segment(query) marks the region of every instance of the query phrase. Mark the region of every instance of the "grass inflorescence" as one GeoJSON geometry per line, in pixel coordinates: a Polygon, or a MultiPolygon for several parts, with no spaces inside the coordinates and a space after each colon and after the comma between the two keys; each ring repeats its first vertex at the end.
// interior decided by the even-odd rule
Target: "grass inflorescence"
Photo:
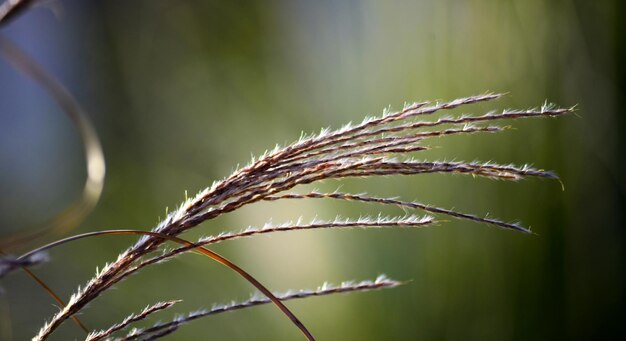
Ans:
{"type": "MultiPolygon", "coordinates": [[[[43,238],[65,234],[74,227],[95,207],[104,186],[105,164],[98,136],[81,107],[68,90],[42,67],[9,40],[0,35],[0,53],[17,69],[43,87],[73,121],[83,140],[87,170],[87,175],[82,196],[66,210],[33,232],[0,240],[0,278],[17,269],[22,269],[54,298],[61,309],[42,326],[32,340],[44,340],[51,336],[65,320],[72,319],[87,333],[86,340],[118,339],[123,340],[153,340],[171,334],[187,323],[200,318],[270,303],[279,308],[308,339],[314,339],[313,335],[283,302],[292,299],[395,287],[404,283],[381,276],[372,281],[349,281],[336,286],[327,283],[315,289],[274,293],[241,267],[208,248],[222,242],[281,232],[325,229],[340,230],[354,228],[376,229],[389,228],[422,228],[438,223],[436,216],[444,216],[491,225],[503,229],[530,233],[523,225],[471,214],[418,202],[359,193],[311,191],[302,193],[296,191],[299,186],[331,179],[362,178],[439,173],[452,173],[512,181],[530,177],[557,179],[555,173],[526,166],[502,165],[491,162],[465,162],[425,161],[415,156],[431,148],[427,143],[431,138],[484,133],[497,133],[506,129],[502,121],[526,118],[556,117],[573,112],[574,108],[560,108],[546,104],[534,109],[493,111],[480,115],[445,115],[429,120],[432,115],[477,103],[493,101],[504,95],[490,93],[442,102],[418,102],[409,104],[397,112],[385,111],[382,116],[367,118],[359,124],[348,124],[336,130],[324,129],[318,134],[302,137],[292,144],[269,151],[184,202],[152,229],[96,231],[60,239],[17,257],[8,255],[4,251],[43,238]],[[87,306],[124,279],[148,267],[189,251],[196,251],[234,271],[259,291],[247,301],[219,305],[178,316],[174,320],[144,328],[134,326],[150,316],[174,306],[178,301],[165,301],[154,304],[112,326],[98,330],[88,329],[76,316],[87,306]],[[238,232],[223,232],[193,241],[183,239],[179,236],[201,224],[255,203],[295,200],[320,199],[398,206],[406,210],[423,211],[426,215],[410,214],[390,217],[368,213],[356,218],[338,217],[332,220],[295,221],[247,228],[238,232]],[[66,304],[53,290],[28,268],[47,261],[46,251],[54,247],[83,238],[100,237],[109,235],[135,235],[141,237],[114,260],[97,271],[94,277],[78,288],[66,304]],[[178,248],[166,249],[167,242],[178,244],[178,248]]],[[[0,2],[0,28],[27,9],[34,1],[17,0],[0,2]]]]}
{"type": "MultiPolygon", "coordinates": [[[[420,102],[408,105],[398,112],[387,113],[377,118],[369,118],[356,125],[347,125],[337,130],[324,129],[320,134],[304,137],[294,143],[268,152],[184,202],[149,232],[136,232],[144,235],[135,244],[120,254],[114,262],[108,264],[74,294],[68,303],[42,327],[35,339],[43,340],[53,333],[63,321],[78,313],[88,304],[125,278],[146,267],[191,250],[198,250],[224,241],[270,233],[319,229],[372,228],[411,228],[428,226],[436,222],[435,217],[410,215],[394,217],[382,217],[338,218],[334,220],[304,222],[300,220],[277,225],[268,224],[262,227],[253,227],[237,232],[223,233],[199,239],[195,242],[181,240],[177,236],[196,227],[204,222],[238,210],[242,207],[263,201],[322,199],[364,202],[381,205],[394,205],[435,215],[446,216],[493,225],[500,228],[524,232],[530,231],[518,223],[512,223],[412,201],[379,197],[361,193],[323,192],[316,191],[303,193],[293,192],[298,186],[330,179],[336,179],[443,173],[467,174],[486,178],[514,181],[528,177],[557,178],[554,173],[526,166],[502,165],[491,162],[441,162],[421,161],[414,156],[429,147],[427,143],[429,139],[451,135],[500,132],[504,128],[492,124],[507,119],[560,116],[573,110],[547,106],[526,110],[507,110],[479,115],[467,115],[443,117],[433,120],[423,120],[426,116],[459,107],[499,99],[502,94],[485,94],[439,103],[420,102]],[[159,255],[153,255],[168,241],[174,241],[182,245],[159,255]]],[[[312,296],[319,294],[372,289],[386,286],[365,286],[358,283],[344,285],[342,290],[313,291],[297,296],[283,296],[272,294],[244,271],[222,257],[211,253],[210,257],[238,272],[257,287],[267,297],[217,310],[233,310],[273,301],[309,339],[314,338],[302,323],[280,301],[290,298],[312,296]]],[[[171,333],[184,323],[197,318],[214,314],[214,309],[178,319],[172,323],[149,329],[149,334],[131,333],[128,338],[154,338],[171,333]]]]}

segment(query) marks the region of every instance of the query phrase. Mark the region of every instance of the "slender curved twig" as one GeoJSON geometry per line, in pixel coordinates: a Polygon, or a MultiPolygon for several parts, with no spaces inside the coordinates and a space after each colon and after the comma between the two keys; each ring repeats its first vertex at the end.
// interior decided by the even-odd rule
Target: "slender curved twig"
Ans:
{"type": "MultiPolygon", "coordinates": [[[[243,277],[269,298],[302,332],[309,340],[314,340],[314,338],[301,321],[264,286],[252,276],[241,268],[224,257],[215,252],[203,247],[197,247],[196,249],[208,257],[226,266],[236,272],[243,277]]],[[[143,235],[170,241],[175,242],[184,246],[191,246],[193,243],[177,237],[151,231],[133,230],[106,230],[81,234],[69,237],[50,243],[28,252],[18,258],[18,260],[27,258],[33,255],[50,249],[63,244],[77,240],[91,237],[107,235],[143,235]]],[[[65,310],[69,310],[69,306],[65,306],[65,310]]],[[[39,338],[46,338],[42,334],[39,338]]],[[[69,313],[72,315],[75,313],[69,313]]]]}
{"type": "MultiPolygon", "coordinates": [[[[4,250],[15,247],[43,236],[61,236],[69,232],[81,222],[93,209],[99,200],[104,185],[105,171],[105,163],[102,148],[97,134],[92,124],[77,101],[66,88],[34,60],[8,39],[0,35],[0,53],[18,70],[36,82],[50,94],[72,121],[80,134],[84,147],[87,175],[81,197],[62,212],[43,224],[42,227],[22,234],[6,237],[0,242],[0,249],[4,250]]],[[[29,1],[21,1],[25,3],[29,1]]]]}

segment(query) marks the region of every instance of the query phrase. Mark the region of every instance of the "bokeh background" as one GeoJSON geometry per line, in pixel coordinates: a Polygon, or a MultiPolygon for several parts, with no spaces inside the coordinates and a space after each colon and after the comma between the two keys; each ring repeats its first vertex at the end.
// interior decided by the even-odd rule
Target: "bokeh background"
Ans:
{"type": "MultiPolygon", "coordinates": [[[[400,340],[615,339],[624,338],[626,259],[624,228],[624,110],[626,106],[626,43],[622,1],[489,1],[93,1],[62,1],[38,5],[3,28],[1,33],[16,42],[61,80],[86,108],[103,142],[108,170],[104,194],[98,206],[74,233],[114,228],[149,228],[185,197],[205,187],[269,148],[296,140],[302,132],[315,132],[322,127],[333,127],[418,100],[444,100],[491,91],[511,92],[502,101],[467,108],[479,114],[492,109],[525,108],[551,102],[564,106],[578,105],[577,115],[563,118],[512,122],[517,128],[498,135],[450,137],[432,142],[441,147],[420,156],[426,158],[527,163],[557,172],[564,183],[531,179],[512,184],[459,176],[435,175],[325,183],[316,187],[414,199],[459,210],[521,221],[538,235],[524,235],[464,221],[451,221],[432,228],[417,230],[308,231],[229,242],[215,248],[276,290],[315,287],[325,281],[373,278],[382,273],[411,283],[397,289],[294,301],[288,304],[320,340],[400,340]]],[[[3,236],[21,231],[55,214],[79,196],[85,173],[79,136],[70,121],[45,92],[0,60],[0,227],[3,236]]],[[[80,317],[91,328],[103,328],[160,299],[183,299],[180,304],[150,320],[168,321],[175,314],[247,297],[252,287],[228,270],[197,255],[185,256],[141,272],[88,306],[80,317]]],[[[189,238],[294,218],[405,214],[400,209],[322,201],[260,203],[206,224],[187,234],[189,238]]],[[[172,340],[300,339],[299,331],[271,305],[196,321],[168,338],[172,340]]],[[[51,261],[35,271],[65,298],[134,240],[130,237],[104,237],[70,244],[51,252],[51,261]]],[[[27,340],[57,308],[50,297],[19,271],[1,280],[0,339],[27,340]]],[[[82,339],[83,333],[69,320],[51,339],[82,339]]]]}

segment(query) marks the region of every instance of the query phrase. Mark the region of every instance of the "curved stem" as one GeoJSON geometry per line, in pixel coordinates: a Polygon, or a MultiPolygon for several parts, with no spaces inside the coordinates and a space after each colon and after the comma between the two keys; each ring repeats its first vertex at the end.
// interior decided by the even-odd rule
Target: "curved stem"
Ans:
{"type": "MultiPolygon", "coordinates": [[[[26,76],[30,78],[43,88],[57,103],[74,124],[80,135],[84,148],[87,175],[83,188],[82,196],[67,208],[48,221],[44,223],[43,227],[17,235],[4,238],[0,244],[0,249],[7,249],[31,241],[35,238],[47,235],[62,235],[67,233],[81,222],[93,209],[99,200],[104,186],[105,170],[105,162],[102,147],[98,136],[91,122],[78,102],[64,86],[33,59],[10,40],[0,35],[0,52],[11,65],[26,76]]],[[[22,1],[18,3],[27,3],[30,1],[22,1]]],[[[2,5],[12,2],[8,1],[2,5]]]]}
{"type": "MultiPolygon", "coordinates": [[[[23,266],[23,269],[26,273],[49,293],[57,303],[63,307],[66,305],[65,303],[50,287],[31,271],[27,268],[23,266]]],[[[71,318],[85,333],[89,334],[89,331],[85,325],[74,315],[72,315],[71,318]]]]}
{"type": "MultiPolygon", "coordinates": [[[[60,306],[65,307],[65,303],[48,285],[25,266],[21,266],[22,270],[32,279],[36,282],[56,301],[60,306]]],[[[72,315],[71,318],[84,332],[88,334],[89,330],[85,326],[75,315],[72,315]]],[[[5,253],[0,249],[0,255],[5,255],[5,253]]]]}
{"type": "MultiPolygon", "coordinates": [[[[204,247],[197,247],[196,249],[208,257],[226,266],[243,277],[265,295],[298,327],[308,340],[315,340],[313,336],[299,319],[270,291],[251,275],[235,264],[219,254],[204,247]]],[[[172,241],[185,246],[190,246],[194,245],[193,243],[177,237],[171,236],[156,232],[136,230],[106,230],[81,234],[62,239],[45,245],[29,252],[19,257],[18,260],[26,258],[35,254],[72,241],[95,236],[110,235],[146,235],[172,241]]]]}

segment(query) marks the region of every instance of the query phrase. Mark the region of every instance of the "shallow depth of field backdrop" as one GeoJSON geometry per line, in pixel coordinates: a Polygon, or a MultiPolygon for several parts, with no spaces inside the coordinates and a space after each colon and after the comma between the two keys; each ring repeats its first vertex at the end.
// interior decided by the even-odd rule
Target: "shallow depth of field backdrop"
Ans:
{"type": "MultiPolygon", "coordinates": [[[[1,30],[67,85],[89,113],[103,142],[108,170],[104,194],[95,211],[73,233],[109,228],[150,228],[185,197],[207,186],[273,145],[293,142],[300,134],[382,113],[384,107],[400,108],[405,101],[450,99],[491,91],[510,91],[502,101],[466,108],[479,114],[492,109],[539,107],[546,100],[565,106],[578,104],[578,116],[515,121],[516,129],[493,135],[456,136],[433,142],[441,147],[427,153],[428,159],[473,160],[526,163],[558,172],[564,183],[534,179],[511,183],[442,174],[342,182],[342,190],[413,199],[459,210],[521,221],[538,235],[526,235],[465,221],[453,221],[421,230],[372,230],[292,232],[223,243],[216,250],[240,264],[273,290],[314,287],[325,281],[372,278],[381,273],[411,283],[396,289],[293,301],[287,303],[320,340],[444,339],[448,340],[577,339],[623,337],[625,312],[624,165],[625,70],[626,46],[620,1],[160,1],[50,2],[53,10],[36,7],[1,30]]],[[[80,194],[84,173],[81,142],[70,121],[44,92],[0,60],[0,228],[3,235],[23,229],[58,212],[80,194]]],[[[182,299],[182,303],[150,320],[166,321],[180,313],[235,299],[245,299],[252,290],[249,284],[225,268],[196,255],[190,254],[148,269],[117,286],[85,309],[81,319],[91,328],[103,328],[157,300],[182,299]]],[[[274,306],[264,306],[195,321],[169,338],[173,340],[224,339],[299,339],[299,332],[274,306]]],[[[52,261],[35,271],[65,298],[107,261],[135,240],[131,237],[106,237],[69,244],[51,252],[52,261]]],[[[379,213],[379,207],[316,200],[257,204],[194,229],[188,238],[296,218],[354,216],[361,212],[379,213]]],[[[22,273],[17,272],[0,281],[0,339],[24,340],[32,335],[57,309],[48,295],[22,273]]],[[[81,339],[82,333],[70,320],[52,338],[56,340],[81,339]]],[[[328,181],[320,188],[333,191],[340,183],[328,181]]],[[[403,210],[390,207],[381,212],[401,216],[403,210]]]]}

